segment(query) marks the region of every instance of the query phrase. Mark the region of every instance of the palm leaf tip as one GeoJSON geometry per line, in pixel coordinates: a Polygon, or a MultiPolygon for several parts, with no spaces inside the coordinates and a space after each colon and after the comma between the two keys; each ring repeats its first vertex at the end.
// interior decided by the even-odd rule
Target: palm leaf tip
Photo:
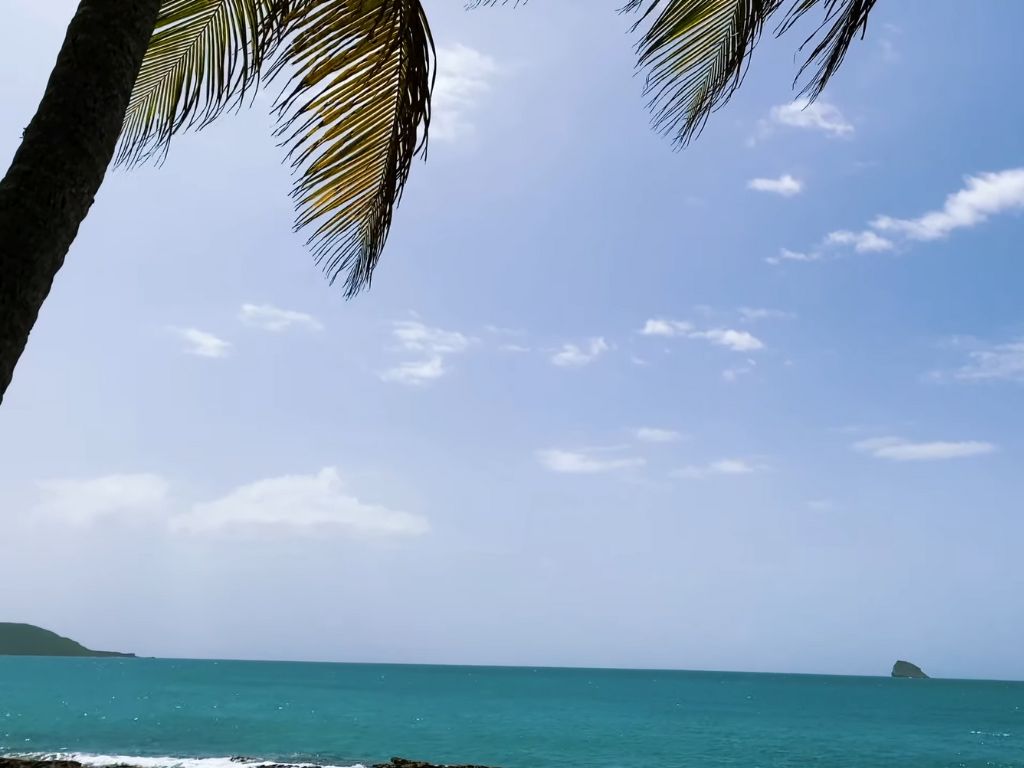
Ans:
{"type": "Polygon", "coordinates": [[[795,82],[799,80],[811,66],[817,67],[800,93],[813,100],[818,97],[843,63],[850,47],[855,39],[865,37],[868,17],[878,0],[798,0],[777,30],[780,35],[789,30],[817,5],[824,5],[825,18],[812,34],[808,36],[802,45],[801,51],[814,44],[808,57],[800,69],[795,82]]]}
{"type": "Polygon", "coordinates": [[[783,0],[631,0],[622,10],[641,13],[633,29],[645,28],[637,45],[638,67],[646,72],[644,93],[648,97],[656,131],[673,135],[677,146],[685,145],[699,134],[711,113],[726,102],[741,84],[749,58],[761,35],[767,18],[778,9],[783,0]]]}
{"type": "MultiPolygon", "coordinates": [[[[637,46],[638,67],[646,72],[645,89],[656,130],[674,136],[677,146],[684,146],[699,134],[713,111],[724,105],[741,85],[752,55],[770,17],[780,9],[784,0],[629,0],[622,10],[641,14],[633,29],[644,28],[637,46]]],[[[823,6],[826,20],[802,43],[801,50],[814,46],[796,79],[812,66],[818,67],[802,92],[812,100],[818,96],[842,63],[852,41],[865,31],[868,15],[878,0],[795,0],[776,33],[780,35],[789,30],[812,9],[823,6]]]]}
{"type": "Polygon", "coordinates": [[[229,108],[241,106],[246,95],[258,85],[261,70],[269,54],[278,43],[281,20],[294,0],[164,0],[153,35],[136,81],[126,114],[116,160],[119,165],[132,165],[165,155],[172,136],[181,130],[204,127],[229,108]]]}
{"type": "Polygon", "coordinates": [[[369,286],[390,229],[392,217],[408,179],[414,157],[425,152],[430,116],[430,97],[434,66],[434,47],[426,17],[419,0],[305,0],[296,4],[286,24],[287,40],[271,74],[287,67],[293,72],[275,106],[280,120],[278,132],[295,172],[296,229],[312,228],[307,243],[332,283],[345,274],[345,294],[350,297],[369,286]]]}

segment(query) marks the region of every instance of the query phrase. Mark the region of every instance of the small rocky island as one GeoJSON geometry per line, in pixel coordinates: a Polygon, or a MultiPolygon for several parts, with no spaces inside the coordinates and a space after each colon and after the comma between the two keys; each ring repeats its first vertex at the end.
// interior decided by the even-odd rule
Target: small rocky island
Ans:
{"type": "Polygon", "coordinates": [[[29,624],[0,622],[0,655],[35,656],[102,657],[134,657],[134,654],[91,650],[72,640],[45,629],[29,624]]]}
{"type": "Polygon", "coordinates": [[[924,673],[922,669],[914,664],[904,660],[897,660],[894,665],[891,674],[892,678],[902,678],[927,679],[928,675],[924,673]]]}

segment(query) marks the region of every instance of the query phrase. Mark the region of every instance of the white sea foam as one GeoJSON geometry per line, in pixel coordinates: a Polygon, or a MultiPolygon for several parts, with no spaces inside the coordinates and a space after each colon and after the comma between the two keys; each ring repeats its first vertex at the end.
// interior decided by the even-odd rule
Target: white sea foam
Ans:
{"type": "Polygon", "coordinates": [[[91,768],[111,768],[115,766],[132,766],[136,768],[268,768],[272,766],[287,766],[291,768],[366,768],[363,764],[339,765],[323,763],[276,761],[226,757],[215,757],[195,758],[191,757],[112,755],[71,752],[43,753],[22,754],[17,756],[42,760],[69,760],[78,762],[91,768]]]}

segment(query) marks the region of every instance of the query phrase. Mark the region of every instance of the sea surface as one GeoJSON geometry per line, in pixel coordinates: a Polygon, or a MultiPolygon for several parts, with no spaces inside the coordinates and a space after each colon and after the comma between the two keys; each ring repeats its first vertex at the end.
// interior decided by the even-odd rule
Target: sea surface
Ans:
{"type": "Polygon", "coordinates": [[[126,762],[153,768],[240,768],[226,758],[241,756],[270,761],[347,766],[381,761],[395,755],[438,762],[479,763],[510,768],[685,768],[819,766],[823,768],[1024,766],[1024,683],[695,672],[327,664],[129,659],[0,658],[0,754],[70,754],[98,766],[126,762]]]}

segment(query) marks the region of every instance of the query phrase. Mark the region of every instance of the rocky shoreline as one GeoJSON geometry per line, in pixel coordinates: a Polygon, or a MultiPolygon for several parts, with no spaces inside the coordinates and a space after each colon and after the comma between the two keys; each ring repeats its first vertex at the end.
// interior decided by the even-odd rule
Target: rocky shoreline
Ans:
{"type": "MultiPolygon", "coordinates": [[[[59,760],[16,758],[10,758],[0,757],[0,768],[89,768],[80,762],[72,760],[59,760]]],[[[393,757],[389,762],[374,764],[371,768],[494,768],[489,766],[471,765],[443,765],[420,761],[411,760],[399,757],[393,757]]],[[[260,768],[294,768],[294,764],[274,764],[262,766],[260,768]]],[[[241,764],[259,762],[245,758],[233,758],[233,761],[241,764]]],[[[138,768],[129,764],[108,767],[111,768],[138,768]]]]}

